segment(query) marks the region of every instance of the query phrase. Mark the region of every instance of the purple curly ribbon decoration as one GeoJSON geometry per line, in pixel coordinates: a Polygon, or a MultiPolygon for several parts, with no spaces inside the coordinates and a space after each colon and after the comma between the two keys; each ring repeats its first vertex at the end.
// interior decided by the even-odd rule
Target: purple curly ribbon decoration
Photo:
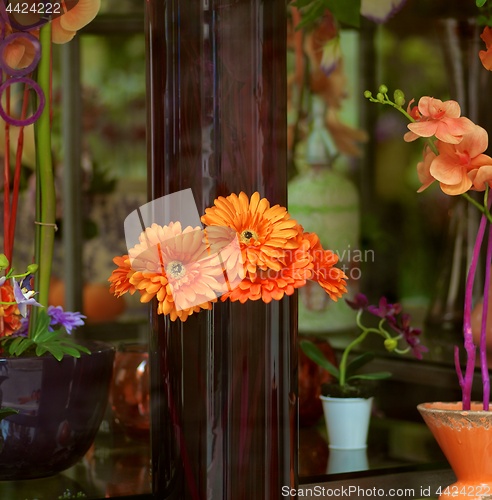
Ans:
{"type": "Polygon", "coordinates": [[[31,78],[26,76],[34,71],[38,64],[41,56],[41,47],[38,39],[30,33],[23,31],[14,32],[6,35],[7,28],[11,22],[7,13],[4,1],[0,1],[0,80],[4,80],[0,87],[0,99],[6,90],[15,84],[24,84],[36,92],[38,99],[38,104],[37,108],[29,117],[21,119],[13,117],[4,109],[3,105],[0,100],[0,116],[4,121],[10,125],[20,127],[29,125],[35,122],[41,114],[44,108],[46,100],[43,92],[39,85],[31,78]],[[14,68],[10,66],[5,58],[5,54],[10,44],[21,39],[26,40],[32,45],[34,52],[33,60],[29,65],[24,68],[14,68]],[[3,79],[6,74],[7,78],[3,79]]]}
{"type": "Polygon", "coordinates": [[[7,35],[0,43],[0,66],[8,75],[17,77],[24,76],[32,72],[36,68],[41,56],[41,49],[39,41],[36,37],[29,33],[25,32],[17,32],[7,35]],[[10,67],[4,57],[5,52],[8,46],[17,39],[26,39],[33,47],[35,52],[33,60],[27,67],[18,69],[10,67]]]}
{"type": "Polygon", "coordinates": [[[26,126],[35,122],[39,117],[44,109],[45,101],[45,97],[43,92],[39,85],[32,79],[25,77],[13,77],[5,81],[0,87],[0,97],[7,88],[16,83],[23,83],[28,85],[35,91],[39,98],[38,107],[34,113],[29,117],[25,119],[16,119],[9,115],[5,110],[0,99],[0,115],[5,121],[14,126],[26,126]]]}

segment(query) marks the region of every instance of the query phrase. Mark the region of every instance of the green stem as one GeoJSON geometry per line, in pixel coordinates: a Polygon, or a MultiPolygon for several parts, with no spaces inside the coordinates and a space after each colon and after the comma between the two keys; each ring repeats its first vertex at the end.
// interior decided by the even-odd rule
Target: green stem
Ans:
{"type": "Polygon", "coordinates": [[[346,347],[342,355],[339,366],[339,385],[343,387],[346,383],[346,374],[349,354],[353,348],[364,341],[368,334],[373,333],[377,334],[386,339],[391,338],[391,335],[382,327],[386,320],[382,317],[377,328],[366,327],[362,324],[361,319],[364,310],[359,310],[356,317],[356,325],[362,330],[361,334],[346,347]]]}
{"type": "MultiPolygon", "coordinates": [[[[492,223],[492,215],[488,209],[488,208],[481,204],[470,196],[467,192],[461,194],[469,202],[474,206],[481,212],[484,214],[489,222],[492,223]]],[[[488,192],[487,191],[486,196],[488,196],[488,192]]],[[[485,200],[485,204],[487,202],[486,198],[485,200]]]]}
{"type": "Polygon", "coordinates": [[[41,115],[35,124],[36,158],[37,187],[36,192],[36,236],[35,261],[39,266],[37,279],[38,301],[43,306],[48,306],[48,298],[53,254],[55,230],[56,230],[55,221],[56,217],[54,179],[51,146],[51,119],[50,115],[51,103],[51,23],[47,23],[40,29],[41,58],[38,67],[38,82],[46,98],[46,105],[41,115]]]}

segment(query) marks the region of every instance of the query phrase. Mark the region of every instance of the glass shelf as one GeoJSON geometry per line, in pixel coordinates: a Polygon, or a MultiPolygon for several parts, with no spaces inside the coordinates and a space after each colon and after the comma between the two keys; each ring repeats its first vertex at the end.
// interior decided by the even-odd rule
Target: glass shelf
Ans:
{"type": "Polygon", "coordinates": [[[20,481],[0,481],[0,497],[4,500],[50,500],[82,498],[88,500],[111,498],[123,498],[128,497],[142,499],[152,498],[150,476],[150,448],[148,440],[131,440],[116,429],[112,429],[106,419],[102,425],[95,442],[82,461],[64,472],[52,477],[20,481]]]}

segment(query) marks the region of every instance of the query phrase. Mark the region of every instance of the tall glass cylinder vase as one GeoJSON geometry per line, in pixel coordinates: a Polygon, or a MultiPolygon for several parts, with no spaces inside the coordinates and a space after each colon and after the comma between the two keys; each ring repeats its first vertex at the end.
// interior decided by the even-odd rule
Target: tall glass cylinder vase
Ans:
{"type": "MultiPolygon", "coordinates": [[[[215,303],[212,310],[194,314],[183,323],[152,313],[150,356],[151,367],[153,492],[157,499],[279,499],[283,486],[295,487],[297,480],[297,320],[296,297],[271,302],[215,303]]],[[[278,0],[146,0],[149,189],[151,200],[190,187],[200,214],[218,197],[243,191],[249,196],[257,190],[273,204],[286,205],[287,180],[286,135],[286,4],[278,0]]]]}
{"type": "MultiPolygon", "coordinates": [[[[473,248],[480,220],[480,212],[462,197],[456,197],[450,202],[448,232],[439,266],[441,270],[436,281],[437,285],[426,319],[426,341],[434,360],[453,360],[454,345],[462,345],[463,309],[466,280],[472,257],[473,248]]],[[[448,79],[450,98],[456,100],[460,104],[462,116],[466,116],[487,130],[492,126],[491,116],[481,96],[490,94],[492,82],[489,72],[485,71],[477,54],[482,47],[480,35],[483,28],[477,22],[475,17],[462,17],[447,17],[436,20],[436,29],[444,60],[444,66],[448,79]]],[[[483,286],[483,270],[481,262],[476,276],[474,294],[477,300],[481,297],[483,286]]],[[[480,194],[470,192],[471,196],[480,201],[480,194]]]]}

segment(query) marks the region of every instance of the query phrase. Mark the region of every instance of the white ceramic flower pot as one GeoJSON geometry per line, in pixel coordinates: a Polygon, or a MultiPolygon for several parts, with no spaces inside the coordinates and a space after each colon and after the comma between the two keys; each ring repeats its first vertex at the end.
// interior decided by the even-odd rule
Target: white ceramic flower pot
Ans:
{"type": "Polygon", "coordinates": [[[373,399],[372,397],[367,399],[361,398],[338,398],[319,396],[322,401],[329,442],[329,447],[333,449],[348,450],[363,449],[367,447],[367,437],[373,399]]]}

